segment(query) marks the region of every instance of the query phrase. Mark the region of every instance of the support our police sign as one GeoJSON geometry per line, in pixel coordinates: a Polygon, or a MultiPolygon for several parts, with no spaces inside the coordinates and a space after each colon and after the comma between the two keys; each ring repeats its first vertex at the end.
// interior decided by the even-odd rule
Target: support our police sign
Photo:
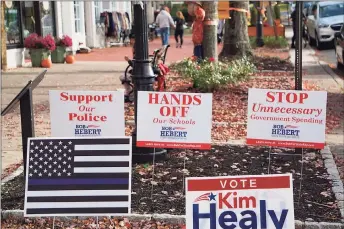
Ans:
{"type": "Polygon", "coordinates": [[[204,93],[188,93],[166,92],[138,91],[138,97],[137,136],[137,146],[142,147],[150,147],[155,148],[159,147],[168,148],[211,149],[212,106],[212,94],[204,93]]]}
{"type": "Polygon", "coordinates": [[[247,144],[256,145],[263,145],[276,147],[297,148],[312,148],[323,149],[325,144],[326,112],[327,96],[327,92],[323,91],[306,91],[284,90],[260,89],[250,88],[248,95],[248,112],[247,135],[247,144]]]}
{"type": "Polygon", "coordinates": [[[195,177],[186,178],[186,229],[240,229],[294,229],[294,209],[292,179],[291,174],[279,174],[277,175],[256,175],[238,176],[216,177],[195,177]]]}
{"type": "Polygon", "coordinates": [[[51,127],[52,136],[58,137],[73,136],[77,137],[86,136],[92,137],[109,136],[125,136],[124,109],[124,91],[68,91],[50,90],[49,92],[51,127]]]}

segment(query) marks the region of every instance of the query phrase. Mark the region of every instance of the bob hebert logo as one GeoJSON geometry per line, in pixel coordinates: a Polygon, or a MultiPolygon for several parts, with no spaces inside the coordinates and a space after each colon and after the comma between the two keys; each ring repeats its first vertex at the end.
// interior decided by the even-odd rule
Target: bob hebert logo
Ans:
{"type": "Polygon", "coordinates": [[[102,130],[99,125],[76,125],[75,130],[75,136],[100,136],[101,134],[101,130],[102,130]]]}
{"type": "Polygon", "coordinates": [[[272,130],[272,136],[276,137],[293,138],[299,138],[300,132],[298,126],[290,125],[273,125],[272,130]]]}
{"type": "Polygon", "coordinates": [[[163,138],[185,138],[187,137],[187,133],[186,128],[182,127],[169,127],[163,126],[160,132],[160,136],[163,138]]]}
{"type": "Polygon", "coordinates": [[[186,197],[187,211],[187,228],[190,229],[274,229],[294,229],[293,195],[291,185],[290,175],[278,176],[272,175],[273,180],[269,174],[270,179],[259,177],[255,178],[254,182],[248,179],[244,179],[247,183],[238,183],[241,181],[228,179],[210,178],[204,178],[193,180],[190,177],[187,181],[187,193],[186,197]],[[288,204],[282,206],[278,203],[273,203],[274,199],[270,201],[265,194],[266,191],[270,191],[275,188],[283,190],[281,194],[285,198],[289,199],[288,204]],[[192,202],[188,201],[188,196],[192,196],[192,202]],[[191,195],[195,191],[196,196],[191,195]],[[199,192],[202,188],[203,193],[199,192]],[[201,185],[203,182],[203,188],[201,185]],[[192,216],[189,215],[191,212],[192,216]]]}

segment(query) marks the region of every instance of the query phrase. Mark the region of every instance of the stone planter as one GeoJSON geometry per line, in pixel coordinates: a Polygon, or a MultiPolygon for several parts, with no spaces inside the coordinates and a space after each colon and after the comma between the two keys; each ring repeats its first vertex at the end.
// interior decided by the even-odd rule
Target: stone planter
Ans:
{"type": "MultiPolygon", "coordinates": [[[[274,29],[274,27],[263,27],[263,36],[275,36],[274,29]]],[[[251,37],[255,37],[256,35],[256,27],[248,27],[248,35],[251,37]]],[[[285,27],[277,27],[277,32],[278,36],[286,37],[285,36],[285,27]]]]}
{"type": "Polygon", "coordinates": [[[30,51],[29,51],[31,59],[32,67],[41,67],[41,64],[42,60],[49,58],[50,52],[49,50],[45,49],[30,49],[30,51]]]}
{"type": "Polygon", "coordinates": [[[56,46],[56,48],[53,52],[52,50],[51,57],[52,63],[63,63],[65,62],[66,52],[66,48],[63,46],[56,46]]]}

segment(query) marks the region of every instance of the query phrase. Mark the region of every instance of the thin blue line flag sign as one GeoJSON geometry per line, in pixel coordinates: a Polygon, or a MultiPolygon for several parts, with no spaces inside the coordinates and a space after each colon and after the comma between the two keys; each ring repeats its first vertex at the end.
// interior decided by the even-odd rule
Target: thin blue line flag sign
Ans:
{"type": "Polygon", "coordinates": [[[130,214],[131,204],[131,162],[132,158],[131,147],[132,149],[131,137],[101,138],[79,137],[77,138],[28,138],[28,145],[24,213],[25,217],[60,216],[93,216],[116,215],[125,215],[130,214]]]}

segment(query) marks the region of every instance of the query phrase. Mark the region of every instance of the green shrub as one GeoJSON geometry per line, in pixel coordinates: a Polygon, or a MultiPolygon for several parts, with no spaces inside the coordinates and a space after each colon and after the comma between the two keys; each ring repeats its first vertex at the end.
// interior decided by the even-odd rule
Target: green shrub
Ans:
{"type": "MultiPolygon", "coordinates": [[[[273,36],[268,36],[270,37],[265,37],[263,38],[264,42],[264,47],[271,48],[284,48],[288,47],[288,42],[286,38],[284,37],[279,36],[277,39],[273,36]]],[[[256,37],[250,37],[250,43],[252,48],[256,48],[256,37]]]]}
{"type": "Polygon", "coordinates": [[[254,65],[249,58],[245,57],[244,58],[236,60],[221,62],[216,62],[205,60],[198,62],[191,58],[186,59],[170,67],[183,77],[187,78],[192,80],[194,88],[196,88],[204,92],[210,92],[228,84],[234,84],[248,79],[251,73],[253,73],[256,69],[254,65]]]}

